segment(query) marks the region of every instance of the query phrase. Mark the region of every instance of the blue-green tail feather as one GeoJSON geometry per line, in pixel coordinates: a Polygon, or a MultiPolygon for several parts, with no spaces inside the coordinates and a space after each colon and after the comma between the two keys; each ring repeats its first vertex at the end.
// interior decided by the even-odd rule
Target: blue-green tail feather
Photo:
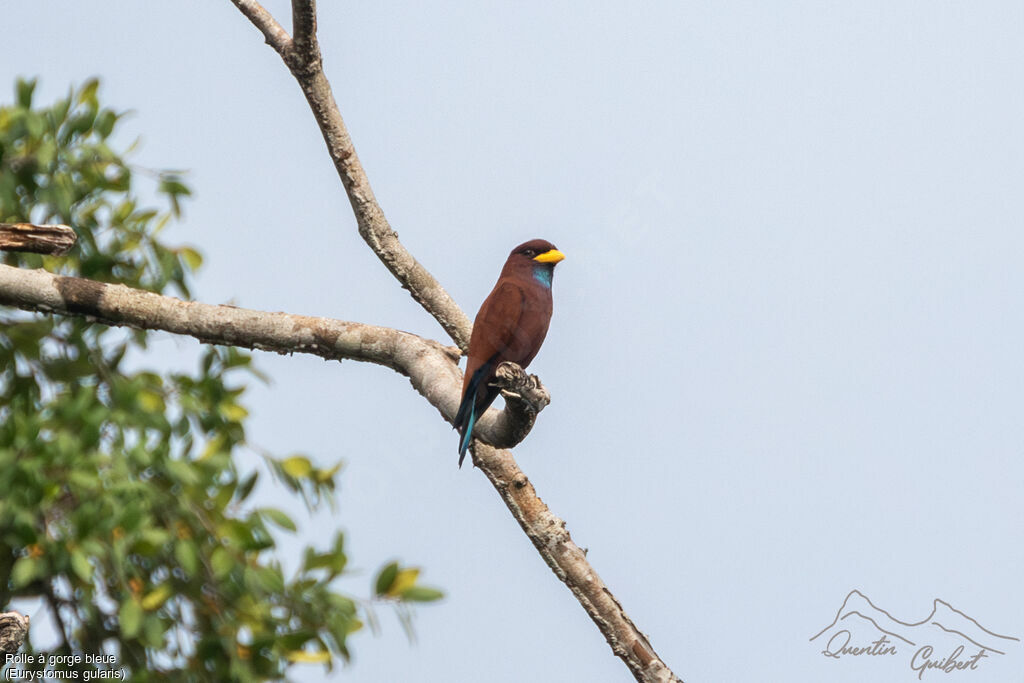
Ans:
{"type": "Polygon", "coordinates": [[[472,433],[475,425],[476,417],[475,401],[470,410],[466,426],[461,439],[459,450],[459,467],[461,468],[472,437],[472,433]]]}
{"type": "Polygon", "coordinates": [[[480,385],[490,374],[496,364],[496,356],[476,370],[467,387],[452,425],[459,430],[460,437],[459,448],[459,467],[461,467],[470,443],[476,420],[486,410],[497,394],[497,390],[485,392],[484,396],[480,396],[480,385]]]}

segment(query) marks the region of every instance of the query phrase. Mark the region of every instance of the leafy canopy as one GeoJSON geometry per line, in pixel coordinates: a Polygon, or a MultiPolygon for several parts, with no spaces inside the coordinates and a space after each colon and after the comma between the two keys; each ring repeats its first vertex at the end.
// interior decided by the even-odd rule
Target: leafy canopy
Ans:
{"type": "MultiPolygon", "coordinates": [[[[288,577],[275,557],[275,535],[295,532],[296,524],[284,512],[250,502],[260,472],[239,470],[235,458],[245,444],[244,382],[257,376],[248,353],[237,348],[203,347],[196,372],[163,374],[143,368],[148,331],[115,329],[80,318],[37,315],[2,308],[0,324],[0,608],[16,598],[43,598],[58,626],[62,654],[116,654],[116,668],[126,667],[133,680],[257,680],[282,678],[293,664],[349,658],[348,639],[373,612],[370,604],[339,592],[336,584],[348,565],[341,532],[324,549],[306,548],[298,572],[288,577]]],[[[142,171],[129,165],[111,141],[122,114],[100,106],[96,79],[46,108],[33,108],[34,82],[18,81],[14,105],[0,108],[0,222],[67,223],[78,232],[78,245],[66,256],[0,254],[1,262],[189,297],[189,278],[203,260],[195,248],[167,246],[160,234],[190,192],[178,172],[156,172],[156,194],[169,202],[168,211],[142,206],[132,182],[142,171]]],[[[333,501],[338,466],[321,470],[302,454],[283,458],[262,454],[271,473],[311,508],[333,501]]],[[[406,616],[408,603],[436,600],[441,593],[418,583],[418,570],[390,563],[375,576],[374,599],[393,601],[406,616]]]]}

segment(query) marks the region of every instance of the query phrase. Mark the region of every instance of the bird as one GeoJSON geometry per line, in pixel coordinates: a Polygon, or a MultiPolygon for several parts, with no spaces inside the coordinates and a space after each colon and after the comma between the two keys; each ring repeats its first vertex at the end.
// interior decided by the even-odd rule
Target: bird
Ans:
{"type": "Polygon", "coordinates": [[[481,306],[475,319],[470,340],[467,365],[463,383],[462,398],[453,425],[459,432],[459,465],[461,469],[477,420],[493,402],[501,390],[491,384],[501,362],[512,362],[525,369],[538,352],[546,336],[552,313],[552,283],[554,267],[566,256],[547,240],[534,239],[517,246],[509,255],[495,286],[481,306]]]}

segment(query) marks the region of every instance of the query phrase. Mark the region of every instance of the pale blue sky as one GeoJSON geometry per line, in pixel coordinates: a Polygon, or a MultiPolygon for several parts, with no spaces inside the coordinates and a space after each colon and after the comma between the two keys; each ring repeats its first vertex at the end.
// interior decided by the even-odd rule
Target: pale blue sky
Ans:
{"type": "MultiPolygon", "coordinates": [[[[534,236],[549,239],[569,256],[554,279],[555,315],[545,347],[532,365],[555,397],[516,458],[663,658],[687,681],[912,681],[917,675],[903,662],[825,659],[807,639],[825,626],[853,587],[905,622],[923,619],[940,597],[995,631],[1024,638],[1021,409],[1024,390],[1024,197],[1024,6],[1017,2],[657,3],[321,2],[320,35],[328,76],[381,204],[403,241],[473,316],[512,246],[534,236]]],[[[125,129],[143,138],[138,164],[186,169],[197,196],[167,239],[197,244],[208,258],[194,291],[199,299],[393,326],[441,339],[442,331],[399,287],[358,238],[347,201],[301,94],[279,59],[228,0],[67,2],[6,2],[0,88],[6,101],[15,75],[40,76],[43,102],[93,75],[102,76],[104,102],[137,111],[125,129]]],[[[553,577],[479,472],[456,469],[456,436],[402,378],[380,367],[263,354],[257,360],[275,381],[250,393],[252,440],[272,450],[346,459],[338,514],[303,523],[303,536],[316,542],[346,528],[353,560],[366,571],[348,585],[365,594],[373,570],[393,556],[425,567],[424,580],[448,591],[445,602],[418,611],[414,647],[386,611],[382,636],[356,636],[354,665],[331,677],[353,681],[625,681],[631,678],[568,591],[553,577]]],[[[958,681],[1019,681],[1024,647],[958,677],[958,681]]],[[[166,338],[151,347],[161,363],[188,362],[197,344],[166,338]]],[[[296,680],[324,681],[321,668],[309,667],[296,680]]],[[[267,5],[285,23],[287,2],[267,5]]]]}

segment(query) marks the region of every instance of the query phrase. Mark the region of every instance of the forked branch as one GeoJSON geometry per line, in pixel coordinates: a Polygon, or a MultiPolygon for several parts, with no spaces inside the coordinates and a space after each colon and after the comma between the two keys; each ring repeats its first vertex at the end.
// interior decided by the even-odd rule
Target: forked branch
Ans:
{"type": "MultiPolygon", "coordinates": [[[[375,198],[339,111],[324,71],[317,38],[314,0],[292,0],[294,38],[282,39],[273,18],[255,2],[232,0],[261,31],[295,76],[311,108],[354,211],[360,234],[374,252],[409,292],[440,324],[463,352],[467,349],[471,330],[470,321],[434,277],[404,248],[391,228],[375,198]]],[[[614,653],[624,661],[637,680],[651,683],[679,680],[656,654],[647,639],[634,625],[612,594],[589,565],[583,552],[571,539],[562,520],[551,513],[538,496],[508,450],[499,450],[474,441],[474,462],[486,475],[549,566],[570,589],[607,639],[614,653]]]]}
{"type": "Polygon", "coordinates": [[[309,104],[354,211],[359,233],[371,249],[415,300],[423,306],[464,352],[468,349],[471,322],[439,283],[401,244],[378,203],[359,159],[322,68],[319,47],[315,32],[315,3],[311,0],[296,0],[292,3],[295,39],[279,34],[280,26],[266,10],[251,0],[232,0],[252,23],[261,31],[295,76],[309,104]]]}

